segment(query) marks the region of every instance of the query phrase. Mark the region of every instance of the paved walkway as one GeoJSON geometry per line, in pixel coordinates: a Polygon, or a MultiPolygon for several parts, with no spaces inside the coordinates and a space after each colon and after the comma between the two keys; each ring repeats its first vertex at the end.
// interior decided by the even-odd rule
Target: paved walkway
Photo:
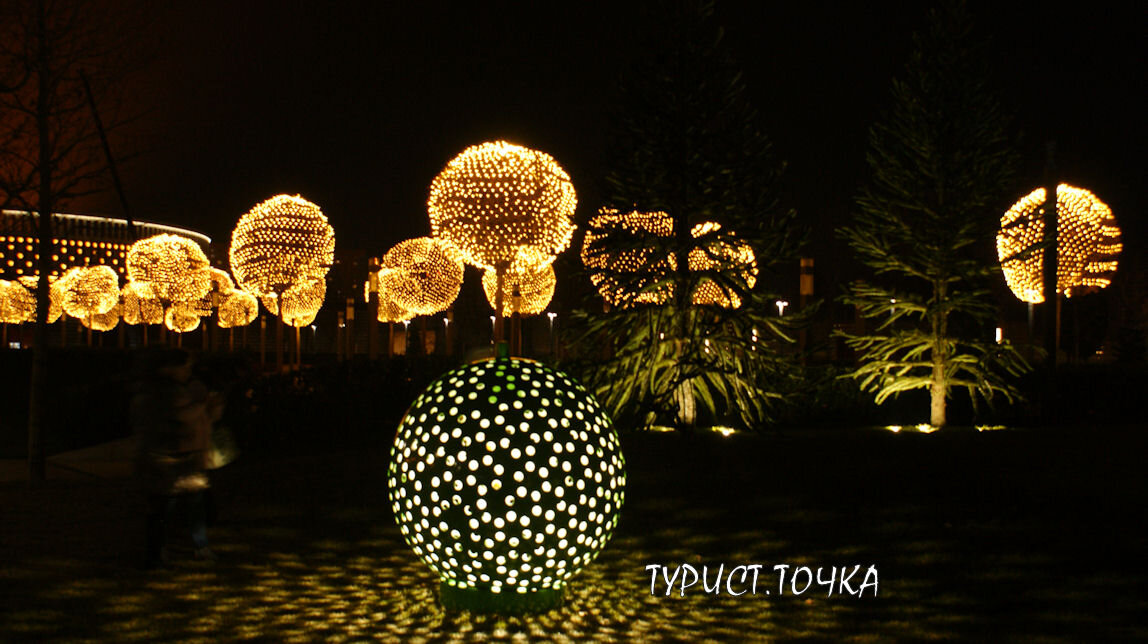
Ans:
{"type": "MultiPolygon", "coordinates": [[[[54,480],[96,478],[105,479],[130,477],[134,470],[135,442],[134,436],[102,444],[49,456],[47,464],[47,477],[54,480]]],[[[0,482],[25,481],[29,478],[27,461],[22,459],[0,459],[0,482]]]]}

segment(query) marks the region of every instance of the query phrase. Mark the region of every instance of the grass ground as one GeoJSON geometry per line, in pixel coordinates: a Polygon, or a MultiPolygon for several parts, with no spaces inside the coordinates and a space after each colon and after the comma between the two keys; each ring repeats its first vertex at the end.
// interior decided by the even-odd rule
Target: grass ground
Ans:
{"type": "Polygon", "coordinates": [[[271,641],[442,641],[486,639],[592,641],[741,641],[808,638],[821,640],[1094,641],[1148,638],[1146,583],[1138,562],[1148,542],[1140,527],[1147,487],[1142,463],[1146,439],[1136,428],[1103,430],[1081,427],[1069,430],[911,435],[856,430],[763,436],[636,435],[623,440],[631,478],[619,530],[599,559],[573,581],[563,608],[546,615],[513,619],[444,612],[437,603],[437,581],[403,542],[389,512],[385,482],[387,447],[377,442],[351,450],[314,447],[273,455],[248,454],[214,476],[220,519],[210,532],[221,561],[210,564],[193,561],[184,541],[168,570],[140,571],[143,544],[142,503],[129,480],[56,481],[36,490],[19,483],[0,484],[0,640],[209,641],[256,639],[271,641]],[[684,596],[651,595],[647,565],[685,563],[697,566],[765,564],[757,596],[708,595],[695,586],[684,596]],[[876,597],[828,596],[817,584],[801,595],[777,592],[774,564],[877,567],[880,585],[876,597]]]}

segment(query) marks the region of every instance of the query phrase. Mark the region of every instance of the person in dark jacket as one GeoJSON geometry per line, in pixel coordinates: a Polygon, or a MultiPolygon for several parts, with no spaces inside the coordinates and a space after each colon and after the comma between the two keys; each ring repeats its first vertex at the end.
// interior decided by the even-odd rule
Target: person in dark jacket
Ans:
{"type": "Polygon", "coordinates": [[[148,498],[146,567],[157,567],[167,562],[167,526],[178,513],[182,513],[190,529],[196,558],[214,560],[215,556],[209,547],[205,519],[204,491],[209,487],[207,468],[210,451],[211,422],[207,406],[208,392],[202,383],[192,377],[193,361],[191,354],[181,349],[163,349],[146,352],[142,357],[141,377],[130,407],[131,423],[138,442],[137,472],[148,498]]]}

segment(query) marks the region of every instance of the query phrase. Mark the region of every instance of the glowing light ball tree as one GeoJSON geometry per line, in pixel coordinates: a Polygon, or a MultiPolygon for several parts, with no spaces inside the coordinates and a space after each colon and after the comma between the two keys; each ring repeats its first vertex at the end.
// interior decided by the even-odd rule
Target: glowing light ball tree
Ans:
{"type": "Polygon", "coordinates": [[[624,306],[634,303],[664,304],[672,297],[673,285],[662,282],[676,270],[674,254],[657,250],[648,238],[671,238],[673,234],[673,219],[664,212],[637,212],[621,213],[611,208],[603,208],[591,219],[583,241],[581,256],[584,265],[589,269],[592,282],[606,302],[615,306],[624,306]],[[618,248],[604,246],[607,239],[616,242],[618,248]]]}
{"type": "MultiPolygon", "coordinates": [[[[63,314],[62,302],[63,300],[63,284],[58,277],[49,274],[49,308],[48,323],[55,323],[63,314]]],[[[37,286],[38,276],[23,276],[16,280],[34,296],[37,286]]],[[[28,321],[35,322],[35,309],[33,309],[32,318],[28,321]]]]}
{"type": "Polygon", "coordinates": [[[278,195],[259,204],[241,217],[233,231],[229,254],[231,267],[239,287],[257,296],[280,296],[294,285],[324,279],[333,261],[335,241],[333,229],[318,206],[299,196],[278,195]]]}
{"type": "Polygon", "coordinates": [[[620,444],[610,421],[590,394],[568,376],[534,361],[503,357],[468,364],[449,372],[428,387],[408,411],[399,428],[392,450],[388,478],[392,508],[406,542],[441,578],[441,599],[445,608],[504,613],[543,612],[560,604],[567,581],[596,557],[614,532],[624,498],[625,470],[620,444]]]}
{"type": "Polygon", "coordinates": [[[195,306],[188,303],[178,303],[167,308],[164,315],[164,326],[175,333],[187,333],[193,331],[199,327],[201,319],[201,313],[195,306]]]}
{"type": "Polygon", "coordinates": [[[161,324],[164,320],[164,308],[160,301],[140,296],[136,284],[130,282],[121,289],[121,304],[123,321],[128,325],[147,324],[161,324]]]}
{"type": "Polygon", "coordinates": [[[404,241],[391,248],[382,258],[382,269],[378,273],[380,289],[385,289],[389,300],[403,309],[417,315],[430,315],[447,309],[459,295],[464,273],[464,264],[459,251],[443,240],[424,237],[404,241]]]}
{"type": "Polygon", "coordinates": [[[245,326],[254,321],[258,314],[258,300],[251,294],[238,289],[232,289],[221,302],[218,311],[218,323],[221,328],[232,328],[245,326]]]}
{"type": "Polygon", "coordinates": [[[498,281],[495,272],[489,269],[483,273],[482,285],[488,302],[493,309],[500,300],[503,304],[503,311],[499,313],[504,316],[516,314],[525,315],[536,315],[545,310],[553,296],[556,284],[556,276],[552,263],[540,266],[510,267],[502,283],[503,291],[501,299],[497,291],[498,281]]]}
{"type": "Polygon", "coordinates": [[[750,245],[737,239],[731,232],[723,237],[715,235],[722,229],[718,223],[706,222],[695,225],[691,232],[691,237],[703,240],[703,244],[690,250],[687,257],[690,272],[706,275],[695,287],[690,297],[694,305],[715,305],[727,308],[739,308],[742,300],[735,290],[723,286],[721,282],[736,274],[745,284],[747,289],[755,286],[758,269],[754,253],[750,245]],[[711,235],[712,239],[706,240],[711,235]]]}
{"type": "Polygon", "coordinates": [[[81,323],[87,328],[98,331],[104,332],[114,330],[118,325],[121,318],[121,305],[117,304],[112,310],[102,314],[97,314],[81,319],[81,323]]]}
{"type": "Polygon", "coordinates": [[[7,324],[17,324],[34,321],[36,303],[34,294],[17,281],[0,280],[0,323],[7,324]]]}
{"type": "MultiPolygon", "coordinates": [[[[259,204],[240,218],[232,234],[229,256],[232,271],[240,288],[260,298],[266,304],[269,298],[281,299],[293,286],[313,293],[315,281],[322,282],[334,261],[335,238],[333,229],[319,207],[299,196],[278,195],[259,204]]],[[[299,352],[299,325],[294,324],[297,356],[299,352]]],[[[277,348],[276,353],[281,364],[282,352],[277,348]]],[[[298,323],[302,318],[291,318],[298,323]]]]}
{"type": "Polygon", "coordinates": [[[67,315],[81,319],[108,313],[119,304],[120,290],[117,273],[111,267],[104,265],[73,267],[58,281],[62,283],[62,297],[61,306],[67,315]]]}
{"type": "MultiPolygon", "coordinates": [[[[573,217],[577,200],[570,178],[554,159],[545,153],[502,141],[495,141],[469,147],[453,159],[432,182],[428,204],[432,235],[449,243],[460,250],[465,261],[483,269],[494,269],[499,280],[515,262],[527,265],[545,263],[569,246],[575,227],[573,217]]],[[[496,337],[501,340],[502,317],[497,316],[496,337]]]]}
{"type": "MultiPolygon", "coordinates": [[[[1117,259],[1122,249],[1121,232],[1109,207],[1089,191],[1061,183],[1057,188],[1056,202],[1057,216],[1057,292],[1069,297],[1099,290],[1109,285],[1117,267],[1117,259]]],[[[997,236],[998,255],[1007,284],[1017,298],[1032,305],[1044,302],[1042,272],[1043,250],[1029,251],[1044,238],[1044,221],[1040,213],[1047,199],[1046,189],[1038,188],[1020,200],[1001,217],[1001,228],[997,236]]]]}
{"type": "Polygon", "coordinates": [[[211,278],[208,259],[198,244],[189,238],[170,234],[162,234],[137,241],[129,248],[126,258],[126,272],[128,279],[140,297],[160,302],[165,307],[178,303],[202,298],[211,290],[211,278]]]}

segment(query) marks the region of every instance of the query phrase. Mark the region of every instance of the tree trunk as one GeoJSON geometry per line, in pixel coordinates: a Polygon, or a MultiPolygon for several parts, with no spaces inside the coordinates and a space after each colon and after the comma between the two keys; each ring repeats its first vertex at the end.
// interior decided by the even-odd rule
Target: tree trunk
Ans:
{"type": "Polygon", "coordinates": [[[934,360],[933,369],[933,382],[930,388],[931,414],[930,419],[930,424],[938,428],[946,426],[946,397],[943,366],[938,360],[934,360]]]}

